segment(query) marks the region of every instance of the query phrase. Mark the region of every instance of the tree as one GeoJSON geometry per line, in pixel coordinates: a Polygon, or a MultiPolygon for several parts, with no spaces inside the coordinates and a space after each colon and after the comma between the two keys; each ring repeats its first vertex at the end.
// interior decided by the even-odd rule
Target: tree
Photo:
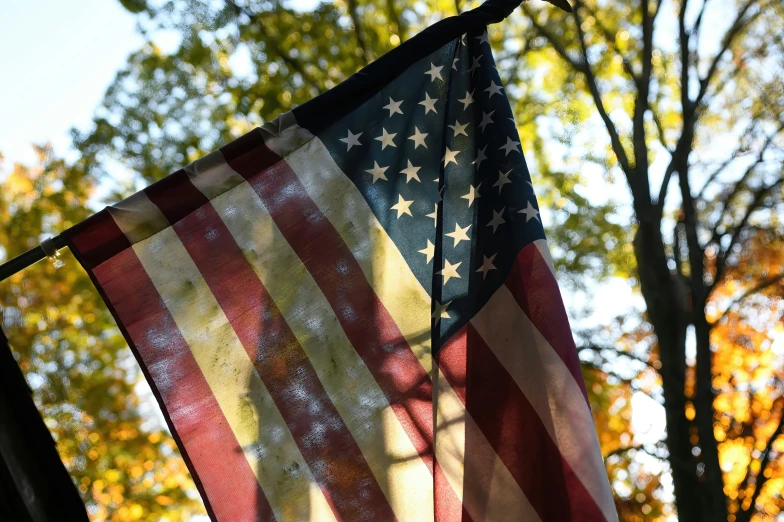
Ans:
{"type": "MultiPolygon", "coordinates": [[[[77,486],[91,518],[96,520],[129,521],[164,515],[172,522],[187,519],[191,514],[203,512],[192,482],[171,436],[149,415],[144,416],[139,412],[138,375],[130,352],[87,275],[72,256],[66,255],[63,268],[55,269],[51,262],[40,262],[0,284],[0,303],[2,322],[18,362],[32,390],[35,402],[55,440],[61,457],[77,486]]],[[[73,167],[54,157],[49,147],[38,147],[40,164],[29,167],[15,165],[4,182],[0,197],[0,242],[7,257],[18,255],[40,241],[88,217],[87,201],[96,189],[96,180],[77,165],[73,167]]]]}
{"type": "MultiPolygon", "coordinates": [[[[719,520],[744,521],[778,514],[781,488],[765,487],[779,470],[782,429],[782,375],[767,364],[764,378],[742,379],[737,362],[726,360],[743,336],[742,357],[770,357],[770,333],[779,309],[774,297],[784,294],[779,224],[782,210],[782,131],[784,124],[781,71],[784,63],[782,40],[766,30],[783,24],[784,10],[779,3],[751,0],[734,5],[703,2],[693,6],[686,0],[676,4],[677,47],[657,46],[654,32],[668,4],[644,1],[612,7],[577,0],[573,18],[550,12],[547,21],[527,6],[523,6],[540,41],[532,40],[533,47],[551,49],[565,69],[564,80],[577,88],[561,87],[572,99],[590,98],[603,124],[613,156],[607,170],[621,173],[627,184],[636,225],[632,241],[638,281],[655,341],[643,356],[656,361],[667,417],[666,448],[674,483],[677,510],[682,520],[719,520]],[[748,467],[739,482],[726,470],[727,454],[740,444],[748,467]],[[746,299],[754,296],[773,315],[768,324],[756,324],[746,299]],[[730,24],[721,34],[703,22],[723,25],[711,11],[722,6],[730,24]],[[734,410],[726,403],[739,392],[747,395],[748,407],[734,410]],[[655,156],[668,155],[661,181],[656,178],[655,156]],[[710,146],[729,137],[732,149],[716,151],[710,146]],[[697,357],[688,358],[689,334],[693,333],[697,357]],[[716,41],[713,47],[700,40],[712,36],[716,41]],[[680,201],[667,203],[673,191],[680,201]]],[[[617,352],[614,346],[586,347],[600,353],[617,352]]]]}

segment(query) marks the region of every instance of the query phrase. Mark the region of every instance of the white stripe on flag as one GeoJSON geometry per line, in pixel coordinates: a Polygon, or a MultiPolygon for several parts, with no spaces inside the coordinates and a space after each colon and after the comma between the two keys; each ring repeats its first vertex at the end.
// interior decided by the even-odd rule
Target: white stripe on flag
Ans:
{"type": "Polygon", "coordinates": [[[285,422],[232,327],[201,274],[173,229],[168,227],[151,237],[132,246],[189,346],[200,368],[256,475],[277,519],[281,521],[320,520],[332,522],[336,520],[328,503],[318,487],[285,422]]]}
{"type": "Polygon", "coordinates": [[[375,380],[351,344],[326,298],[282,234],[255,192],[246,182],[211,202],[270,295],[305,352],[331,400],[359,447],[398,519],[402,521],[433,521],[432,496],[432,477],[375,380]]]}
{"type": "MultiPolygon", "coordinates": [[[[339,233],[359,263],[368,281],[406,338],[426,372],[432,376],[432,359],[430,353],[430,297],[421,285],[357,188],[334,161],[320,139],[316,137],[285,159],[305,187],[310,197],[339,233]]],[[[436,456],[456,494],[476,520],[517,520],[536,521],[538,517],[514,478],[486,440],[442,373],[438,380],[439,417],[437,421],[436,456]],[[491,491],[494,499],[493,506],[481,507],[470,498],[464,498],[463,491],[476,492],[478,488],[471,483],[478,477],[464,476],[465,432],[467,428],[476,433],[472,440],[483,455],[492,455],[494,459],[491,491]]]]}
{"type": "Polygon", "coordinates": [[[617,514],[612,498],[592,417],[579,386],[561,359],[523,312],[506,286],[501,286],[471,322],[485,342],[503,365],[532,404],[560,451],[596,502],[608,521],[617,520],[617,514]]]}

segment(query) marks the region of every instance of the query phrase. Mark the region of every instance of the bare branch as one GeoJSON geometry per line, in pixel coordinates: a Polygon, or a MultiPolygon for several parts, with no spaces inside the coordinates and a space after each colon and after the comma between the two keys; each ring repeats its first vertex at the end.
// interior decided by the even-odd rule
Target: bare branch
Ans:
{"type": "Polygon", "coordinates": [[[642,23],[643,42],[642,61],[642,71],[638,85],[638,95],[635,100],[634,111],[632,119],[633,134],[632,133],[637,181],[643,189],[643,193],[636,194],[637,197],[645,196],[646,201],[650,203],[648,144],[646,140],[645,115],[649,107],[649,94],[653,65],[652,61],[653,47],[654,17],[650,13],[648,0],[642,0],[640,4],[642,23]]]}
{"type": "Polygon", "coordinates": [[[619,350],[613,347],[596,345],[590,344],[592,345],[581,345],[577,347],[578,353],[582,351],[592,351],[596,353],[599,353],[603,351],[608,351],[618,356],[622,356],[641,363],[652,369],[655,369],[648,360],[629,352],[619,350]]]}
{"type": "Polygon", "coordinates": [[[700,11],[696,19],[693,27],[691,31],[694,37],[695,43],[695,48],[699,49],[699,45],[700,31],[705,11],[709,0],[703,0],[702,7],[701,5],[700,11]]]}
{"type": "Polygon", "coordinates": [[[731,303],[724,311],[721,316],[712,323],[711,322],[711,327],[717,325],[720,321],[724,319],[733,307],[752,295],[756,294],[767,288],[776,284],[784,279],[784,272],[777,275],[763,280],[756,285],[745,292],[731,303]]]}
{"type": "Polygon", "coordinates": [[[656,127],[657,131],[658,138],[660,143],[665,150],[672,155],[674,151],[672,150],[666,142],[664,129],[663,124],[661,120],[661,116],[656,108],[652,104],[650,109],[652,116],[653,121],[656,127]]]}
{"type": "Polygon", "coordinates": [[[656,210],[660,218],[663,214],[663,209],[668,187],[672,176],[675,170],[675,164],[671,161],[667,168],[665,172],[656,203],[656,210]]]}
{"type": "Polygon", "coordinates": [[[407,26],[405,22],[398,14],[394,4],[394,0],[386,0],[387,6],[388,15],[390,20],[395,26],[397,30],[398,35],[401,41],[405,41],[407,38],[407,26]]]}
{"type": "MultiPolygon", "coordinates": [[[[745,520],[750,520],[756,509],[756,503],[769,477],[764,474],[770,462],[773,445],[778,436],[784,433],[784,410],[783,410],[776,429],[769,438],[765,449],[762,453],[762,457],[760,461],[760,468],[756,475],[756,480],[755,489],[750,501],[749,508],[743,512],[745,520]]],[[[750,469],[748,469],[746,478],[743,483],[746,484],[750,474],[750,469]]]]}
{"type": "Polygon", "coordinates": [[[646,451],[643,445],[636,445],[634,446],[620,447],[607,453],[604,457],[605,462],[610,458],[614,456],[618,456],[631,451],[646,451]]]}
{"type": "Polygon", "coordinates": [[[716,179],[732,162],[741,157],[748,154],[750,151],[742,146],[738,148],[709,175],[706,181],[695,198],[696,199],[704,199],[705,191],[716,179]]]}
{"type": "MultiPolygon", "coordinates": [[[[723,202],[719,215],[714,225],[711,238],[715,241],[717,238],[717,230],[721,225],[727,210],[734,197],[738,194],[741,188],[746,185],[748,179],[756,167],[764,161],[764,155],[778,134],[784,131],[784,122],[782,122],[777,129],[766,138],[759,151],[756,160],[749,166],[741,177],[737,180],[729,191],[727,196],[723,202]]],[[[727,163],[735,158],[730,158],[727,163]]],[[[727,165],[725,163],[721,168],[727,165]]]]}
{"type": "Polygon", "coordinates": [[[543,25],[538,22],[535,14],[526,3],[522,3],[521,7],[529,18],[535,30],[549,42],[557,53],[565,61],[577,72],[584,73],[585,71],[585,64],[571,56],[563,45],[551,31],[543,25]]]}
{"type": "Polygon", "coordinates": [[[743,19],[749,10],[758,0],[748,0],[740,9],[735,20],[723,38],[721,48],[714,57],[704,78],[700,78],[700,90],[694,102],[694,106],[700,105],[704,99],[711,81],[717,69],[722,57],[732,44],[736,37],[740,34],[742,30],[759,17],[763,10],[762,8],[746,19],[743,19]]]}
{"type": "Polygon", "coordinates": [[[611,44],[613,48],[621,59],[626,73],[636,86],[639,87],[639,79],[634,71],[633,67],[627,56],[623,54],[617,45],[614,33],[602,23],[597,12],[592,8],[586,4],[582,5],[594,19],[596,24],[599,28],[607,41],[611,44]]]}
{"type": "Polygon", "coordinates": [[[725,250],[717,255],[717,261],[716,274],[713,282],[709,290],[712,290],[722,278],[726,269],[726,259],[740,239],[741,233],[745,228],[751,215],[757,210],[764,207],[763,203],[768,194],[784,182],[784,178],[780,177],[771,184],[763,184],[757,190],[753,191],[753,198],[739,223],[735,226],[730,243],[725,250]]]}
{"type": "Polygon", "coordinates": [[[367,47],[362,33],[361,22],[357,9],[357,0],[346,0],[348,9],[354,26],[355,37],[356,37],[358,46],[362,53],[363,62],[367,65],[368,59],[367,47]]]}
{"type": "Polygon", "coordinates": [[[598,88],[597,82],[589,61],[586,39],[582,26],[582,19],[579,14],[579,10],[583,5],[581,0],[576,0],[575,3],[574,13],[579,39],[580,46],[582,51],[582,60],[584,67],[583,72],[586,78],[588,86],[598,111],[606,127],[611,139],[611,144],[620,164],[627,176],[627,179],[632,189],[633,193],[637,193],[631,179],[631,169],[628,157],[620,139],[617,129],[607,113],[598,88]]]}
{"type": "Polygon", "coordinates": [[[686,28],[685,16],[688,4],[688,0],[683,0],[678,16],[679,24],[679,40],[681,59],[681,101],[684,126],[686,126],[687,114],[691,113],[692,109],[691,101],[688,95],[689,85],[689,70],[691,65],[689,40],[690,35],[686,28]]]}

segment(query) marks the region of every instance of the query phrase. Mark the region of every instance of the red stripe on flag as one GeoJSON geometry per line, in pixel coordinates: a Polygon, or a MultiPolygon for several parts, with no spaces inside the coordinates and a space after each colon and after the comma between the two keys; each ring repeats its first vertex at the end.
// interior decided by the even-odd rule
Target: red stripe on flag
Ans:
{"type": "Polygon", "coordinates": [[[562,360],[578,384],[587,402],[588,400],[579,360],[567,316],[558,286],[550,268],[535,244],[531,243],[521,250],[514,263],[505,283],[523,311],[562,360]]]}
{"type": "Polygon", "coordinates": [[[181,220],[173,227],[229,320],[288,426],[313,474],[329,499],[337,517],[346,521],[375,520],[396,520],[392,510],[353,437],[330,399],[310,361],[280,312],[215,209],[208,203],[181,220]]]}
{"type": "Polygon", "coordinates": [[[188,175],[185,170],[181,169],[144,189],[146,195],[162,212],[171,225],[176,223],[202,206],[208,199],[192,184],[188,175]]]}
{"type": "MultiPolygon", "coordinates": [[[[598,522],[605,521],[601,511],[562,455],[533,407],[509,374],[472,325],[468,324],[456,333],[442,348],[438,355],[440,368],[450,382],[457,383],[458,394],[484,435],[516,480],[543,522],[568,520],[598,522]]],[[[466,472],[482,473],[483,464],[490,463],[478,458],[471,452],[470,438],[467,432],[466,447],[466,472]]],[[[490,483],[485,483],[483,489],[490,490],[490,483]]]]}
{"type": "Polygon", "coordinates": [[[453,490],[444,471],[436,460],[434,464],[434,522],[473,522],[462,504],[458,499],[453,490]]]}
{"type": "Polygon", "coordinates": [[[263,171],[255,166],[265,164],[266,147],[257,147],[260,158],[258,162],[249,161],[247,153],[241,163],[227,156],[230,166],[248,180],[261,199],[284,236],[312,276],[326,297],[351,343],[376,380],[420,456],[432,470],[432,442],[433,438],[432,389],[430,380],[388,312],[366,279],[358,263],[337,231],[309,197],[306,190],[288,164],[282,161],[263,171]]]}
{"type": "Polygon", "coordinates": [[[124,333],[128,342],[132,346],[175,435],[179,437],[182,454],[191,465],[194,478],[201,486],[205,501],[217,520],[233,521],[246,520],[262,521],[275,520],[269,504],[236,438],[201,372],[199,366],[152,282],[132,249],[126,249],[92,271],[120,324],[124,326],[124,333]]]}
{"type": "Polygon", "coordinates": [[[254,129],[236,140],[224,146],[220,150],[226,160],[235,171],[247,178],[273,165],[282,160],[279,156],[268,148],[264,143],[263,138],[259,129],[254,129]]]}
{"type": "Polygon", "coordinates": [[[79,253],[79,260],[87,270],[99,265],[108,259],[131,246],[130,242],[116,224],[107,209],[103,209],[75,226],[63,232],[79,253]]]}

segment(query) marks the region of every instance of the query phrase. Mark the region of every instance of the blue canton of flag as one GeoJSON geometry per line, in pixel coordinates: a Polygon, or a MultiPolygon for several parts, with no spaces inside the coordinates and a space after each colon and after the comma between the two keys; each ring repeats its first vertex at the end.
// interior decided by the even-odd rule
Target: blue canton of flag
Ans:
{"type": "Polygon", "coordinates": [[[440,339],[442,343],[462,327],[483,306],[508,275],[518,254],[526,245],[545,238],[531,179],[522,151],[515,121],[497,70],[486,33],[464,36],[418,62],[353,112],[319,134],[334,159],[361,192],[425,289],[434,297],[434,323],[440,326],[440,339]]]}

